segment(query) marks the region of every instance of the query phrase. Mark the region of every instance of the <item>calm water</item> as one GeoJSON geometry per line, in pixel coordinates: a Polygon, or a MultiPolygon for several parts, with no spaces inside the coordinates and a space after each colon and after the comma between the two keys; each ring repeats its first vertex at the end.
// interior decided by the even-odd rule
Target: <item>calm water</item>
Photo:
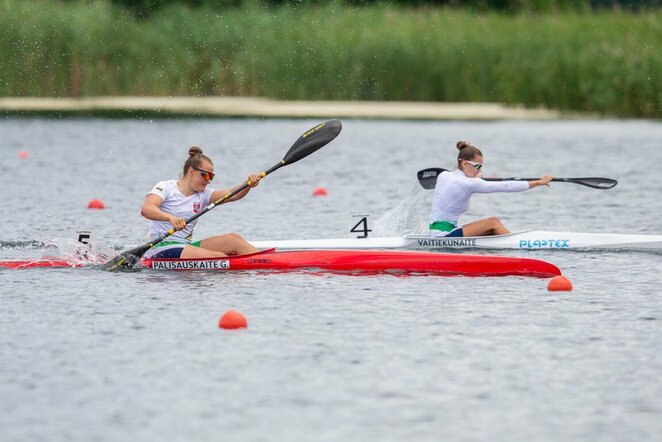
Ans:
{"type": "MultiPolygon", "coordinates": [[[[520,278],[461,278],[249,273],[115,273],[76,269],[0,270],[0,441],[262,440],[459,440],[463,441],[658,440],[662,435],[662,303],[659,292],[662,255],[636,252],[511,252],[505,254],[532,256],[555,262],[576,286],[572,293],[547,293],[545,280],[520,278]],[[248,316],[249,330],[228,332],[217,329],[218,317],[232,307],[248,316]]],[[[463,221],[498,214],[510,228],[662,234],[661,123],[614,121],[514,122],[382,122],[350,120],[337,140],[305,160],[271,174],[244,201],[217,208],[199,221],[198,237],[233,230],[253,239],[347,237],[360,215],[368,215],[374,235],[423,231],[431,194],[416,185],[415,172],[424,167],[453,167],[456,141],[465,138],[484,149],[487,176],[603,176],[619,179],[619,186],[608,192],[562,183],[520,194],[477,196],[463,221]],[[312,199],[311,191],[322,185],[330,196],[312,199]]],[[[0,119],[1,259],[72,253],[77,230],[91,231],[99,250],[110,252],[145,241],[146,224],[138,214],[144,196],[158,180],[178,177],[189,145],[198,144],[216,161],[217,187],[230,187],[279,161],[294,140],[317,120],[92,120],[0,119]],[[94,212],[85,207],[92,198],[103,199],[108,209],[94,212]],[[18,159],[18,150],[29,151],[29,159],[18,159]]]]}

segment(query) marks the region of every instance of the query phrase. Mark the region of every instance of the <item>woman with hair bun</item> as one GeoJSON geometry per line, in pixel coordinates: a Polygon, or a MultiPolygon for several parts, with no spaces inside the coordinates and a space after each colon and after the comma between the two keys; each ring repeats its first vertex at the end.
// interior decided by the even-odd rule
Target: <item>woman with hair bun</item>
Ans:
{"type": "MultiPolygon", "coordinates": [[[[169,180],[160,182],[147,194],[140,214],[149,220],[149,237],[155,240],[174,226],[177,231],[147,251],[144,257],[151,258],[206,258],[245,254],[257,252],[257,249],[235,232],[212,237],[193,242],[192,237],[197,219],[187,224],[185,220],[193,216],[212,202],[216,201],[229,194],[234,189],[215,190],[207,186],[215,178],[213,161],[203,153],[201,148],[194,146],[189,149],[188,158],[184,163],[182,177],[178,180],[169,180]]],[[[239,200],[245,196],[251,188],[257,186],[262,176],[258,173],[253,173],[246,179],[252,183],[250,187],[227,200],[227,202],[239,200]]]]}
{"type": "Polygon", "coordinates": [[[458,218],[468,210],[471,196],[475,193],[517,192],[548,184],[554,176],[545,176],[538,180],[526,181],[486,181],[482,179],[481,169],[483,165],[483,154],[478,148],[465,141],[459,141],[456,145],[459,152],[457,158],[457,170],[452,172],[444,171],[438,176],[434,192],[429,226],[431,236],[456,237],[506,234],[510,232],[496,216],[472,222],[458,228],[458,218]]]}

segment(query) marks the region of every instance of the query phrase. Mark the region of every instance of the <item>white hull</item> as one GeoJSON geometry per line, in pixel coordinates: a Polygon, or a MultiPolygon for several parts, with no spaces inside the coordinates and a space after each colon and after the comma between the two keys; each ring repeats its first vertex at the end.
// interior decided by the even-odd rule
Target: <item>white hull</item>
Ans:
{"type": "Polygon", "coordinates": [[[324,239],[300,240],[250,241],[258,249],[275,248],[282,250],[307,249],[441,249],[518,249],[522,250],[579,249],[589,249],[662,250],[662,235],[609,234],[595,233],[563,232],[543,231],[523,231],[503,235],[476,237],[453,238],[435,237],[415,235],[408,235],[401,237],[324,239]]]}

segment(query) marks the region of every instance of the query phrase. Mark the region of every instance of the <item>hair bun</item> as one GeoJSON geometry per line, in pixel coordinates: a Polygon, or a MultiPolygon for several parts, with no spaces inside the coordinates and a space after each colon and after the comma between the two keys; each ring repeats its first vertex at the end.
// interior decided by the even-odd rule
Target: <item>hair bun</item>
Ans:
{"type": "Polygon", "coordinates": [[[201,155],[203,152],[201,148],[197,146],[191,146],[188,152],[189,156],[201,155]]]}
{"type": "Polygon", "coordinates": [[[462,149],[471,145],[470,142],[463,140],[456,142],[456,146],[458,150],[462,150],[462,149]]]}

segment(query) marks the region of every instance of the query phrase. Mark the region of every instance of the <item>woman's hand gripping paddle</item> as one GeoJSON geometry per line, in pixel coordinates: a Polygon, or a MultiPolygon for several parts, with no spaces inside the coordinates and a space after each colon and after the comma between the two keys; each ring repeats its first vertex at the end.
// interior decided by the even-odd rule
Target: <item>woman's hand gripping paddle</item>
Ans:
{"type": "MultiPolygon", "coordinates": [[[[318,150],[336,138],[341,131],[342,125],[339,120],[329,120],[316,126],[302,134],[294,143],[285,155],[282,160],[261,174],[263,178],[283,166],[292,164],[304,158],[318,150]]],[[[169,236],[175,233],[175,229],[171,228],[168,232],[155,239],[148,242],[141,246],[125,251],[99,268],[111,271],[131,268],[135,266],[146,251],[169,236]]],[[[225,196],[211,203],[195,215],[185,221],[188,224],[252,185],[250,180],[241,185],[225,196]]]]}

